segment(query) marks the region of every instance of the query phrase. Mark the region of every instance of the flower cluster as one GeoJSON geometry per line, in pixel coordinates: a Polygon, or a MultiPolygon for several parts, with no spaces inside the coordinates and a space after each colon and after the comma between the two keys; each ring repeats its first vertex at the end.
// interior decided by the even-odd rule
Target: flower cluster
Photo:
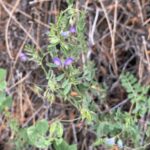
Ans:
{"type": "Polygon", "coordinates": [[[27,61],[27,57],[25,53],[21,52],[19,55],[20,60],[23,62],[27,61]]]}
{"type": "Polygon", "coordinates": [[[71,26],[69,30],[71,34],[72,33],[76,33],[76,27],[75,26],[71,26]]]}
{"type": "Polygon", "coordinates": [[[76,32],[76,27],[74,26],[70,26],[69,30],[67,31],[62,32],[60,33],[61,35],[62,36],[66,38],[71,34],[75,34],[76,32]]]}
{"type": "Polygon", "coordinates": [[[53,63],[58,66],[62,67],[66,67],[70,65],[74,62],[74,59],[70,57],[65,60],[63,64],[62,62],[58,57],[54,57],[56,58],[53,58],[53,63]]]}

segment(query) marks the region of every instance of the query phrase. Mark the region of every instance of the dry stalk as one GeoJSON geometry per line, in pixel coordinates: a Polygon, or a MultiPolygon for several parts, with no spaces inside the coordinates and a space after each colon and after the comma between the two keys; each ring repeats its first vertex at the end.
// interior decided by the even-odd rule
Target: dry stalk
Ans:
{"type": "Polygon", "coordinates": [[[115,19],[114,24],[114,28],[112,28],[110,20],[106,9],[104,5],[102,0],[99,0],[100,3],[106,19],[110,33],[112,45],[111,43],[111,53],[113,54],[114,66],[114,71],[116,75],[118,71],[118,69],[116,60],[116,56],[115,52],[116,54],[115,49],[115,35],[116,31],[117,17],[118,0],[115,1],[115,10],[114,14],[115,12],[114,17],[114,21],[115,19]]]}
{"type": "Polygon", "coordinates": [[[16,18],[12,15],[11,14],[10,12],[4,4],[2,0],[0,0],[0,3],[4,9],[8,14],[10,17],[11,15],[11,17],[18,25],[27,35],[38,48],[39,50],[40,48],[38,44],[30,34],[23,26],[22,24],[18,22],[16,18]]]}
{"type": "Polygon", "coordinates": [[[47,1],[52,1],[50,0],[34,0],[28,3],[31,5],[38,3],[44,2],[47,1]]]}
{"type": "Polygon", "coordinates": [[[30,71],[26,76],[22,78],[17,82],[15,84],[8,88],[8,91],[10,91],[10,90],[18,85],[28,78],[30,75],[30,71]]]}
{"type": "Polygon", "coordinates": [[[150,60],[149,56],[147,52],[147,44],[144,36],[142,36],[143,43],[144,51],[146,57],[148,68],[148,72],[150,72],[150,60]]]}
{"type": "Polygon", "coordinates": [[[16,10],[16,9],[20,3],[20,0],[17,0],[9,15],[9,18],[6,25],[5,31],[5,35],[6,49],[8,54],[11,59],[13,59],[13,57],[10,51],[9,43],[8,38],[9,40],[8,35],[9,26],[13,15],[13,14],[16,10]]]}
{"type": "Polygon", "coordinates": [[[23,88],[23,83],[21,82],[18,87],[17,89],[18,89],[17,93],[18,91],[19,100],[19,104],[20,110],[19,108],[20,112],[20,118],[19,118],[21,123],[22,123],[24,119],[24,115],[23,104],[23,90],[22,92],[23,88]]]}
{"type": "MultiPolygon", "coordinates": [[[[38,23],[37,28],[37,37],[36,42],[37,40],[38,45],[40,45],[40,37],[41,39],[40,32],[41,27],[38,23]]],[[[43,3],[42,1],[39,5],[39,9],[42,9],[42,5],[43,3]]],[[[38,20],[41,20],[41,17],[39,13],[38,14],[38,18],[37,16],[38,20]]],[[[38,49],[37,47],[36,49],[38,49]]]]}
{"type": "Polygon", "coordinates": [[[94,37],[94,33],[96,29],[96,24],[98,19],[99,13],[99,8],[97,6],[96,11],[96,13],[94,21],[92,27],[91,34],[89,31],[89,36],[91,44],[94,45],[95,43],[94,37]]]}
{"type": "MultiPolygon", "coordinates": [[[[16,12],[18,12],[25,16],[26,17],[30,19],[32,19],[32,16],[22,11],[18,8],[16,8],[16,12]]],[[[39,24],[49,29],[50,28],[49,25],[46,24],[35,18],[34,21],[39,24]]],[[[5,2],[4,2],[7,7],[13,8],[13,6],[5,2]]]]}
{"type": "Polygon", "coordinates": [[[139,0],[135,0],[137,1],[137,4],[139,8],[139,13],[142,23],[143,25],[144,23],[144,19],[142,11],[142,8],[139,0]]]}

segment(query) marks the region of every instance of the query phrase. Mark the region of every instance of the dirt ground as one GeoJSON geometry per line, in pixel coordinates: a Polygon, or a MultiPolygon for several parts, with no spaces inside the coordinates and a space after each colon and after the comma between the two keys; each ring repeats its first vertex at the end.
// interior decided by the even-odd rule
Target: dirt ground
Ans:
{"type": "MultiPolygon", "coordinates": [[[[86,31],[85,35],[87,39],[87,44],[90,48],[86,52],[91,51],[90,59],[94,61],[96,66],[96,77],[99,83],[100,84],[104,83],[108,87],[105,106],[104,110],[113,108],[125,100],[127,96],[125,91],[121,86],[119,82],[119,75],[125,70],[133,73],[138,78],[140,83],[144,85],[150,85],[150,0],[121,0],[116,5],[115,1],[104,0],[102,5],[99,0],[77,0],[75,3],[75,7],[81,10],[87,10],[86,19],[86,31]],[[94,21],[96,23],[94,27],[94,34],[92,33],[94,21]]],[[[18,119],[22,127],[24,127],[34,123],[39,118],[44,118],[45,116],[50,120],[56,116],[65,120],[76,115],[76,111],[70,104],[66,103],[65,104],[57,102],[57,101],[51,105],[46,106],[41,95],[37,95],[35,85],[40,85],[46,83],[45,77],[42,70],[35,63],[30,61],[22,62],[19,59],[19,53],[24,51],[25,44],[30,44],[35,46],[37,51],[41,51],[47,48],[49,43],[48,34],[50,29],[49,24],[56,21],[56,18],[63,9],[67,8],[67,4],[65,0],[0,0],[0,67],[7,69],[7,82],[8,90],[7,92],[13,96],[13,105],[11,109],[12,116],[18,119]]],[[[89,146],[95,138],[94,134],[82,127],[76,129],[76,135],[78,139],[78,146],[79,150],[90,150],[89,146]]],[[[11,150],[11,145],[9,145],[7,141],[11,138],[9,129],[5,125],[6,120],[4,116],[1,116],[0,125],[0,141],[1,149],[11,150]]],[[[67,127],[64,136],[69,143],[73,142],[74,136],[72,130],[74,129],[72,124],[63,123],[67,127]]],[[[131,103],[127,104],[122,108],[128,112],[131,103]]],[[[103,149],[101,146],[97,150],[103,149]]]]}

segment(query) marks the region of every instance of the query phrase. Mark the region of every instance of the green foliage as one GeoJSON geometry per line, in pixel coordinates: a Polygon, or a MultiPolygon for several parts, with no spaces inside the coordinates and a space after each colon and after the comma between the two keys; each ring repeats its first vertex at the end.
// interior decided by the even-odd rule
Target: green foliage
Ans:
{"type": "MultiPolygon", "coordinates": [[[[121,79],[122,86],[124,87],[128,95],[128,99],[131,101],[131,105],[130,112],[129,112],[131,115],[128,114],[128,116],[126,119],[127,125],[130,125],[130,128],[125,128],[124,136],[128,137],[129,136],[133,136],[131,137],[135,140],[131,140],[133,141],[135,145],[139,145],[139,142],[141,138],[142,133],[142,129],[141,131],[139,126],[137,126],[137,124],[138,118],[142,118],[147,114],[150,112],[150,98],[148,95],[148,91],[150,90],[150,86],[142,86],[137,80],[134,76],[133,74],[127,73],[126,74],[122,74],[120,79],[121,79]]],[[[145,133],[146,135],[148,130],[149,130],[149,125],[147,128],[147,132],[146,130],[145,133]]],[[[145,144],[146,142],[146,140],[148,137],[145,140],[145,144]]]]}
{"type": "Polygon", "coordinates": [[[83,121],[84,119],[88,119],[86,120],[90,122],[93,120],[92,112],[89,110],[85,108],[83,108],[80,110],[83,121]]]}
{"type": "Polygon", "coordinates": [[[66,1],[68,4],[69,5],[73,4],[74,0],[66,0],[66,1]]]}
{"type": "MultiPolygon", "coordinates": [[[[46,89],[43,94],[46,101],[53,103],[57,98],[61,101],[67,101],[75,107],[80,113],[80,118],[85,121],[89,125],[91,125],[98,121],[97,109],[97,104],[93,101],[93,97],[99,98],[100,100],[104,98],[105,92],[101,86],[97,82],[95,78],[95,74],[96,70],[94,66],[94,63],[86,59],[87,43],[85,39],[85,30],[86,32],[85,23],[85,12],[75,9],[73,5],[74,0],[67,0],[68,8],[60,13],[58,17],[56,23],[50,23],[50,27],[49,38],[50,43],[45,51],[36,52],[32,46],[27,46],[26,49],[31,61],[34,61],[38,66],[42,68],[45,76],[47,80],[47,85],[46,89]],[[69,65],[65,65],[66,58],[73,58],[73,62],[69,65]],[[61,65],[58,65],[53,62],[53,58],[56,58],[60,59],[61,65]],[[75,33],[70,32],[70,27],[74,27],[76,31],[75,33]],[[46,61],[44,64],[46,57],[50,58],[50,61],[46,61]]],[[[49,135],[45,136],[47,132],[47,127],[46,123],[40,127],[39,123],[36,124],[26,129],[28,138],[28,143],[36,147],[41,148],[45,148],[49,145],[53,144],[56,150],[77,150],[77,145],[68,145],[63,138],[63,128],[60,122],[56,121],[51,124],[49,130],[49,135]],[[45,125],[45,130],[37,131],[45,125]]]]}
{"type": "Polygon", "coordinates": [[[6,96],[5,90],[6,90],[7,83],[6,82],[6,70],[1,68],[0,69],[0,112],[2,112],[5,108],[9,108],[11,106],[12,102],[12,100],[10,96],[6,96]]]}
{"type": "Polygon", "coordinates": [[[95,72],[96,70],[92,61],[86,60],[85,52],[87,51],[87,44],[85,38],[85,12],[77,10],[78,9],[73,8],[73,1],[68,0],[68,8],[60,13],[55,24],[53,23],[50,24],[50,30],[49,37],[50,43],[47,50],[43,52],[38,53],[30,46],[27,47],[27,51],[32,60],[36,62],[40,66],[41,66],[45,74],[47,81],[47,87],[44,93],[44,97],[51,103],[55,102],[56,97],[63,101],[68,101],[80,111],[81,110],[81,114],[83,119],[93,120],[90,116],[91,112],[94,112],[96,107],[91,101],[93,96],[97,96],[101,99],[102,88],[96,83],[95,76],[95,72]],[[51,60],[55,57],[58,57],[63,64],[66,59],[71,57],[75,60],[71,65],[65,66],[66,65],[58,66],[51,60]],[[50,55],[51,61],[46,63],[44,66],[43,61],[46,55],[50,55]],[[76,32],[74,34],[70,33],[69,29],[72,25],[76,28],[76,32]],[[77,93],[75,97],[71,94],[72,92],[77,93]],[[84,104],[86,100],[87,102],[86,108],[85,107],[84,104]],[[82,63],[78,68],[77,66],[79,65],[78,62],[82,63]],[[67,35],[62,35],[62,33],[67,33],[67,35]],[[98,87],[97,89],[91,88],[92,87],[98,87]],[[58,48],[58,43],[61,48],[58,48]],[[86,112],[84,110],[86,109],[86,112]]]}
{"type": "MultiPolygon", "coordinates": [[[[98,146],[101,144],[112,146],[116,143],[121,149],[124,145],[126,146],[137,147],[141,146],[143,127],[139,123],[139,119],[144,118],[146,114],[149,114],[150,102],[150,98],[148,95],[149,87],[142,86],[133,75],[129,73],[123,74],[119,77],[122,85],[126,91],[131,104],[129,112],[123,111],[119,108],[108,113],[102,113],[99,107],[93,100],[94,96],[98,98],[101,104],[106,96],[106,92],[97,82],[95,78],[96,69],[93,62],[87,60],[85,54],[87,50],[87,42],[85,38],[85,34],[86,30],[85,25],[85,19],[86,15],[85,12],[75,9],[73,5],[74,0],[67,0],[68,8],[60,13],[56,20],[56,23],[50,23],[50,31],[48,35],[50,43],[47,49],[37,52],[33,46],[27,46],[26,50],[31,61],[34,61],[37,65],[43,69],[43,72],[47,81],[47,85],[46,89],[43,93],[45,100],[51,103],[58,99],[62,102],[66,101],[73,105],[80,113],[80,117],[92,131],[96,136],[97,138],[93,145],[98,146]],[[73,62],[69,65],[65,65],[66,58],[73,58],[73,62]],[[75,27],[76,33],[70,33],[70,27],[75,27]],[[60,62],[59,65],[53,61],[53,58],[58,58],[60,62]]],[[[16,149],[24,149],[24,145],[27,146],[31,145],[37,148],[47,148],[52,145],[57,150],[77,150],[77,146],[67,144],[63,137],[64,129],[63,131],[63,126],[60,121],[55,121],[50,124],[44,119],[29,127],[23,129],[19,127],[17,123],[11,122],[10,126],[15,135],[14,142],[15,140],[16,149]]],[[[6,87],[5,76],[5,70],[0,70],[0,95],[2,92],[2,98],[5,99],[5,95],[3,92],[6,87]]],[[[150,138],[150,125],[148,122],[145,131],[145,139],[144,144],[147,144],[150,138]]],[[[0,109],[4,107],[6,104],[1,100],[0,109]]],[[[39,89],[42,89],[42,85],[39,89]]]]}
{"type": "Polygon", "coordinates": [[[112,145],[112,147],[115,143],[119,146],[122,147],[122,142],[125,147],[128,146],[132,147],[131,149],[142,146],[141,147],[141,149],[145,147],[149,141],[150,137],[148,133],[149,133],[150,129],[150,125],[148,124],[144,134],[145,134],[144,146],[141,145],[141,141],[143,137],[143,130],[142,130],[145,123],[143,124],[139,124],[140,119],[145,117],[145,115],[150,113],[150,97],[148,97],[148,94],[149,86],[146,87],[139,84],[137,79],[132,74],[128,73],[125,73],[120,76],[121,83],[125,90],[126,90],[128,98],[131,102],[131,106],[129,112],[126,112],[122,111],[119,107],[117,110],[113,110],[111,113],[101,114],[100,116],[100,120],[95,124],[94,128],[96,132],[97,136],[97,140],[95,141],[94,146],[97,146],[101,144],[112,145]],[[110,137],[112,138],[107,138],[110,137]]]}
{"type": "Polygon", "coordinates": [[[46,138],[46,133],[48,130],[48,122],[46,120],[42,120],[36,123],[36,124],[32,126],[27,128],[26,130],[29,141],[30,144],[35,146],[36,147],[41,148],[45,148],[49,146],[50,144],[50,140],[46,138]]]}
{"type": "Polygon", "coordinates": [[[150,104],[149,99],[150,99],[147,94],[148,94],[148,90],[150,89],[150,86],[145,87],[145,86],[140,85],[140,82],[139,84],[137,80],[132,74],[128,73],[125,73],[127,74],[122,74],[121,77],[121,81],[122,85],[125,89],[126,90],[128,95],[128,99],[130,99],[132,104],[134,105],[134,107],[132,111],[132,113],[140,116],[141,117],[145,114],[150,107],[150,104]]]}
{"type": "Polygon", "coordinates": [[[63,140],[60,144],[56,144],[55,142],[54,146],[55,150],[77,150],[77,146],[75,144],[71,145],[67,144],[66,141],[63,140]]]}
{"type": "Polygon", "coordinates": [[[61,138],[63,135],[63,127],[61,123],[57,121],[55,122],[53,122],[50,127],[49,132],[50,130],[50,134],[52,138],[61,138]]]}
{"type": "Polygon", "coordinates": [[[50,27],[51,29],[49,34],[50,44],[48,47],[49,48],[49,52],[52,57],[54,57],[58,56],[58,54],[62,56],[62,58],[64,58],[70,56],[70,57],[72,56],[75,58],[79,59],[79,57],[81,53],[86,51],[87,49],[86,42],[84,34],[85,30],[85,13],[73,8],[72,4],[71,6],[70,4],[69,6],[65,11],[61,12],[57,19],[58,20],[56,24],[52,24],[51,22],[50,27]],[[77,31],[75,36],[70,33],[69,32],[69,26],[76,24],[76,29],[77,31]],[[60,35],[64,32],[68,33],[67,36],[64,36],[60,35]],[[60,47],[61,51],[58,50],[56,46],[58,44],[60,44],[60,47]],[[67,41],[66,39],[67,37],[67,41]]]}
{"type": "Polygon", "coordinates": [[[19,149],[25,150],[27,149],[29,145],[31,145],[37,148],[47,148],[51,145],[54,145],[55,149],[56,150],[60,150],[64,148],[68,149],[71,148],[75,150],[76,150],[76,145],[69,145],[64,141],[62,137],[63,135],[63,126],[58,120],[50,124],[50,126],[46,120],[41,120],[37,122],[33,125],[29,127],[24,128],[20,128],[19,125],[19,124],[16,120],[12,119],[10,122],[10,127],[13,132],[14,136],[15,134],[14,142],[15,146],[15,150],[21,150],[19,149]]]}
{"type": "MultiPolygon", "coordinates": [[[[141,141],[144,127],[139,123],[139,119],[143,118],[150,113],[149,109],[150,107],[150,98],[148,95],[149,87],[142,86],[134,76],[130,73],[122,74],[120,78],[121,83],[127,93],[128,98],[131,102],[131,106],[129,112],[123,111],[119,108],[108,113],[101,112],[100,108],[92,99],[96,97],[99,101],[98,104],[103,102],[107,92],[97,82],[95,78],[96,70],[94,66],[94,63],[86,59],[87,43],[85,36],[86,29],[85,26],[85,19],[86,15],[84,11],[76,10],[73,5],[74,0],[66,0],[68,7],[66,10],[62,11],[56,19],[56,23],[50,23],[50,31],[48,35],[50,43],[47,49],[39,51],[36,51],[33,46],[25,46],[30,60],[36,63],[38,67],[41,67],[47,81],[47,87],[37,86],[36,87],[35,91],[42,93],[46,101],[53,103],[57,98],[62,102],[66,101],[73,105],[79,112],[79,116],[89,129],[95,134],[97,138],[93,145],[94,147],[104,144],[107,146],[112,146],[116,143],[121,149],[124,143],[125,146],[137,147],[141,146],[141,141]],[[74,61],[69,65],[65,65],[64,61],[68,58],[73,58],[74,61]],[[55,64],[52,59],[56,57],[61,61],[60,65],[55,64]],[[75,27],[76,33],[70,33],[70,27],[75,27]],[[40,89],[47,89],[44,91],[40,89]]],[[[64,131],[63,126],[60,121],[57,120],[50,123],[46,120],[42,120],[38,121],[33,125],[29,127],[23,128],[20,127],[17,121],[12,119],[10,122],[10,126],[14,140],[16,150],[27,150],[29,145],[37,148],[44,149],[51,146],[55,148],[55,150],[77,150],[77,144],[69,145],[63,138],[64,131]]],[[[11,103],[10,98],[5,95],[6,83],[5,79],[6,77],[6,70],[0,68],[0,111],[3,111],[6,106],[10,106],[11,103]]],[[[150,138],[150,123],[146,123],[145,138],[144,144],[147,144],[150,138]]]]}
{"type": "Polygon", "coordinates": [[[0,91],[1,91],[5,90],[6,86],[6,80],[5,82],[6,74],[6,70],[1,68],[0,69],[0,91]]]}
{"type": "Polygon", "coordinates": [[[30,55],[30,60],[33,61],[34,61],[39,65],[41,65],[42,59],[44,57],[41,53],[41,55],[35,50],[34,46],[28,45],[26,45],[25,50],[27,51],[28,55],[29,57],[30,55]]]}
{"type": "Polygon", "coordinates": [[[26,150],[28,146],[28,137],[25,129],[20,128],[19,125],[18,121],[12,118],[12,119],[9,120],[9,125],[13,136],[14,135],[16,136],[14,137],[12,142],[14,143],[14,150],[18,150],[23,149],[21,150],[26,150]]]}
{"type": "MultiPolygon", "coordinates": [[[[133,117],[128,113],[123,112],[119,110],[116,111],[115,110],[112,114],[108,114],[104,116],[101,116],[100,120],[95,126],[95,130],[97,135],[97,139],[94,144],[96,146],[97,146],[103,143],[107,145],[108,140],[108,136],[109,137],[117,139],[114,141],[122,141],[123,145],[128,145],[129,140],[130,142],[130,146],[132,145],[137,146],[139,145],[141,133],[140,132],[139,133],[140,129],[137,124],[137,121],[134,120],[134,117],[133,117]],[[106,139],[107,141],[107,142],[105,141],[106,139]]],[[[113,143],[112,146],[114,145],[113,143]]]]}
{"type": "MultiPolygon", "coordinates": [[[[140,145],[142,131],[138,123],[139,118],[142,118],[145,114],[149,112],[150,104],[150,99],[147,94],[150,87],[145,87],[139,84],[136,78],[131,74],[127,73],[120,76],[121,84],[125,89],[128,95],[128,98],[131,102],[131,107],[129,112],[123,112],[119,109],[112,111],[114,112],[103,114],[103,113],[98,116],[97,110],[99,109],[96,104],[93,100],[93,97],[97,97],[101,102],[101,104],[105,96],[105,91],[97,82],[95,78],[95,74],[96,70],[93,63],[85,58],[85,53],[87,50],[87,43],[85,39],[85,30],[86,32],[85,23],[85,12],[77,10],[73,6],[73,0],[67,0],[68,8],[60,13],[60,14],[57,18],[57,23],[50,23],[50,28],[49,37],[50,43],[45,51],[36,52],[34,48],[30,46],[26,48],[31,60],[35,62],[42,68],[44,73],[47,80],[47,85],[46,89],[43,94],[46,100],[52,103],[57,99],[61,101],[67,101],[71,103],[80,113],[80,117],[91,129],[95,131],[97,139],[94,145],[97,146],[102,143],[108,145],[114,144],[116,142],[122,149],[122,143],[130,146],[135,147],[140,145]],[[74,62],[67,66],[66,67],[64,63],[67,58],[74,58],[74,62]],[[73,25],[76,29],[76,33],[71,33],[68,29],[73,25]],[[60,60],[60,65],[55,64],[52,59],[56,57],[60,60]],[[44,63],[46,57],[50,58],[49,62],[44,63]],[[110,136],[112,138],[107,138],[110,136]]],[[[75,150],[77,149],[76,145],[68,145],[63,138],[63,128],[62,124],[58,121],[53,122],[49,127],[47,120],[43,120],[38,122],[34,125],[25,129],[26,137],[27,137],[25,141],[33,146],[40,148],[46,148],[52,144],[56,150],[71,149],[75,150]]]]}

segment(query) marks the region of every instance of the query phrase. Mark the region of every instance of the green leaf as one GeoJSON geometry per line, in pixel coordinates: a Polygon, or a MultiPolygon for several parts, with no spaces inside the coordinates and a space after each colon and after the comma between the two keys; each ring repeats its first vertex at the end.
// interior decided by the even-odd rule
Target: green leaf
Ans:
{"type": "Polygon", "coordinates": [[[63,126],[59,121],[55,121],[57,122],[53,122],[50,126],[49,132],[50,130],[50,136],[53,138],[61,138],[63,135],[63,126]]]}
{"type": "Polygon", "coordinates": [[[65,87],[64,91],[64,95],[66,95],[70,92],[71,88],[71,84],[69,84],[65,87]]]}
{"type": "Polygon", "coordinates": [[[10,97],[8,97],[4,94],[6,93],[0,93],[0,112],[2,112],[5,108],[9,107],[8,108],[12,105],[12,98],[10,97]]]}
{"type": "Polygon", "coordinates": [[[47,132],[48,128],[48,122],[46,120],[42,120],[40,121],[39,121],[34,125],[28,128],[27,127],[27,132],[30,138],[31,135],[37,135],[35,134],[42,135],[43,135],[47,132]]]}
{"type": "Polygon", "coordinates": [[[37,142],[36,140],[34,144],[34,145],[39,148],[49,148],[47,147],[51,144],[51,140],[47,140],[46,138],[42,136],[43,137],[38,138],[37,142]]]}
{"type": "Polygon", "coordinates": [[[74,0],[66,0],[66,1],[68,4],[69,5],[73,4],[74,0]]]}
{"type": "Polygon", "coordinates": [[[65,80],[62,85],[62,88],[64,88],[69,84],[69,80],[65,80]]]}
{"type": "Polygon", "coordinates": [[[1,91],[5,90],[6,86],[6,80],[5,82],[6,78],[6,70],[1,68],[0,69],[0,91],[1,91]]]}
{"type": "Polygon", "coordinates": [[[55,141],[56,145],[58,145],[62,143],[63,142],[63,138],[56,138],[55,141]]]}
{"type": "Polygon", "coordinates": [[[82,117],[82,119],[87,119],[90,123],[93,119],[93,118],[90,110],[86,109],[87,108],[83,108],[80,110],[82,117]]]}
{"type": "Polygon", "coordinates": [[[12,131],[14,132],[18,132],[19,128],[19,124],[17,120],[13,119],[11,120],[10,120],[9,124],[12,131]]]}
{"type": "Polygon", "coordinates": [[[55,36],[56,37],[51,38],[50,40],[51,44],[58,44],[60,41],[60,39],[55,36]]]}
{"type": "Polygon", "coordinates": [[[56,78],[57,81],[61,81],[64,77],[64,74],[62,74],[57,77],[56,78]]]}
{"type": "Polygon", "coordinates": [[[70,145],[65,141],[63,140],[60,145],[59,143],[58,146],[55,142],[54,146],[55,150],[77,150],[77,146],[75,144],[71,145],[70,145]]]}
{"type": "Polygon", "coordinates": [[[5,80],[6,76],[6,70],[1,68],[0,69],[0,81],[1,81],[5,80]]]}
{"type": "Polygon", "coordinates": [[[55,78],[56,77],[51,77],[53,78],[49,78],[48,82],[48,86],[52,92],[56,91],[56,90],[58,86],[57,82],[55,78]]]}
{"type": "Polygon", "coordinates": [[[104,140],[105,139],[99,138],[93,143],[93,146],[98,146],[104,144],[104,140]]]}
{"type": "Polygon", "coordinates": [[[41,120],[39,121],[34,125],[26,129],[30,144],[31,144],[39,148],[47,148],[49,144],[50,145],[51,144],[49,139],[48,141],[46,138],[46,133],[48,130],[48,122],[45,120],[41,120]]]}
{"type": "Polygon", "coordinates": [[[61,47],[66,50],[69,50],[69,46],[65,43],[61,42],[61,47]]]}
{"type": "Polygon", "coordinates": [[[6,81],[1,81],[0,84],[0,91],[1,91],[5,90],[7,83],[6,85],[6,81]]]}

